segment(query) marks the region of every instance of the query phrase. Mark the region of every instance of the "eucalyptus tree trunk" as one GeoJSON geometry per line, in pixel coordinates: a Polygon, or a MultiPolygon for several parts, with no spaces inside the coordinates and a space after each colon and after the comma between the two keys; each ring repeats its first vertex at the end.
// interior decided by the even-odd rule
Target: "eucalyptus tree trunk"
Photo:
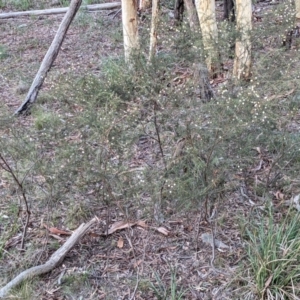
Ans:
{"type": "Polygon", "coordinates": [[[217,27],[216,17],[215,10],[215,0],[195,0],[195,4],[200,24],[205,52],[206,52],[206,62],[209,73],[211,74],[218,64],[219,57],[217,47],[216,48],[218,38],[217,27]]]}
{"type": "Polygon", "coordinates": [[[122,13],[123,35],[124,44],[125,58],[125,62],[129,62],[132,56],[139,48],[138,30],[137,21],[137,4],[136,0],[122,0],[122,13]]]}
{"type": "Polygon", "coordinates": [[[199,22],[197,14],[193,0],[184,0],[184,5],[187,12],[188,19],[190,26],[190,27],[193,32],[197,32],[195,31],[199,30],[199,22]]]}
{"type": "Polygon", "coordinates": [[[296,15],[297,22],[299,22],[300,20],[300,0],[295,0],[296,15]]]}
{"type": "Polygon", "coordinates": [[[159,0],[152,0],[152,17],[151,24],[150,39],[150,43],[149,56],[148,60],[151,61],[155,55],[156,51],[157,43],[157,32],[159,13],[159,0]]]}
{"type": "Polygon", "coordinates": [[[235,55],[233,72],[233,76],[237,79],[249,79],[251,75],[251,34],[252,24],[251,20],[252,14],[252,5],[251,0],[236,0],[236,20],[237,26],[238,36],[236,40],[235,55]]]}
{"type": "Polygon", "coordinates": [[[139,0],[139,4],[138,6],[139,10],[143,10],[147,9],[151,7],[151,2],[153,1],[149,0],[139,0]]]}

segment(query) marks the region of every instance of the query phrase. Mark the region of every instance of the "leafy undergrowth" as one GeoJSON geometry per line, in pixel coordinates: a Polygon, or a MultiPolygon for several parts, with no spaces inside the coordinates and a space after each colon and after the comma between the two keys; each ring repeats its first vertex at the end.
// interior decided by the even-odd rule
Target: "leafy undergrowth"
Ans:
{"type": "MultiPolygon", "coordinates": [[[[10,294],[13,299],[297,299],[299,284],[298,272],[299,258],[297,252],[299,245],[297,214],[286,202],[300,193],[299,168],[300,146],[299,127],[300,79],[299,52],[295,43],[289,52],[282,48],[276,36],[290,26],[286,22],[276,23],[276,33],[273,16],[278,16],[290,9],[281,4],[276,6],[261,6],[265,15],[254,27],[254,56],[252,81],[245,83],[234,83],[230,77],[232,48],[227,39],[234,39],[234,34],[225,23],[220,22],[221,37],[219,43],[224,64],[229,69],[212,81],[216,97],[207,103],[200,99],[194,63],[204,56],[199,34],[190,32],[185,24],[180,27],[171,26],[166,5],[162,12],[160,50],[150,66],[142,55],[135,57],[135,68],[128,69],[123,60],[120,16],[103,13],[88,15],[81,12],[72,25],[55,63],[29,116],[16,118],[11,116],[23,99],[42,58],[49,45],[60,22],[60,17],[52,16],[39,19],[14,20],[1,23],[1,64],[0,89],[3,100],[0,128],[1,134],[0,152],[23,187],[31,213],[25,243],[25,251],[19,251],[25,217],[22,194],[11,173],[1,169],[0,259],[1,286],[24,269],[45,262],[66,240],[56,229],[73,230],[96,215],[100,221],[68,255],[61,266],[46,275],[26,282],[10,294]]],[[[150,15],[146,13],[141,18],[141,44],[147,46],[150,15]]]]}

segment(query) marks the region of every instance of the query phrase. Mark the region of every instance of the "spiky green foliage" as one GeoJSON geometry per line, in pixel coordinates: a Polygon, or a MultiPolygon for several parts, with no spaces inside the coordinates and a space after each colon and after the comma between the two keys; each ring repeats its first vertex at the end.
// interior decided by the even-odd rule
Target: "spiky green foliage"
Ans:
{"type": "Polygon", "coordinates": [[[296,299],[299,294],[300,268],[299,264],[300,258],[299,250],[300,248],[300,223],[299,215],[294,213],[289,214],[279,223],[275,223],[273,210],[271,208],[269,213],[259,226],[250,226],[247,232],[249,239],[248,254],[250,265],[250,269],[253,275],[253,283],[260,299],[296,299]]]}

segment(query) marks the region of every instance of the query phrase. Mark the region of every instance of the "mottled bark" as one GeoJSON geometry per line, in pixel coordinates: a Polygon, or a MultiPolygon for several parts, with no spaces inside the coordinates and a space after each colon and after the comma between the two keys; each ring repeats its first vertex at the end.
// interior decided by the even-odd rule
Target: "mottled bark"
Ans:
{"type": "Polygon", "coordinates": [[[295,5],[296,13],[296,17],[298,20],[296,21],[300,22],[300,0],[295,0],[295,5]]]}
{"type": "Polygon", "coordinates": [[[137,14],[137,4],[136,0],[123,0],[121,1],[122,5],[122,13],[123,35],[124,46],[125,58],[125,62],[129,62],[131,58],[133,53],[136,52],[139,47],[138,33],[137,14]]]}
{"type": "Polygon", "coordinates": [[[149,56],[148,60],[151,61],[155,55],[156,51],[157,43],[157,31],[159,15],[159,0],[152,0],[152,17],[151,24],[150,39],[150,43],[149,56]]]}
{"type": "Polygon", "coordinates": [[[217,45],[218,37],[216,17],[215,10],[215,0],[195,0],[195,4],[200,24],[202,34],[204,49],[206,53],[206,59],[207,69],[212,76],[214,71],[220,69],[217,67],[219,63],[219,56],[218,51],[216,45],[217,45]]]}
{"type": "Polygon", "coordinates": [[[194,74],[195,86],[197,90],[199,88],[200,97],[203,103],[210,101],[214,96],[214,94],[211,86],[210,81],[209,73],[206,66],[200,63],[196,63],[192,66],[194,67],[194,74]]]}
{"type": "Polygon", "coordinates": [[[195,32],[195,31],[199,30],[199,26],[200,26],[196,10],[195,6],[192,0],[184,0],[185,9],[186,9],[189,22],[191,30],[195,32]]]}
{"type": "Polygon", "coordinates": [[[252,18],[252,0],[236,0],[236,17],[238,36],[236,40],[235,55],[233,74],[236,79],[249,79],[251,75],[251,40],[252,18]]]}
{"type": "Polygon", "coordinates": [[[139,0],[138,9],[141,11],[145,10],[151,7],[151,2],[153,1],[149,0],[139,0]]]}

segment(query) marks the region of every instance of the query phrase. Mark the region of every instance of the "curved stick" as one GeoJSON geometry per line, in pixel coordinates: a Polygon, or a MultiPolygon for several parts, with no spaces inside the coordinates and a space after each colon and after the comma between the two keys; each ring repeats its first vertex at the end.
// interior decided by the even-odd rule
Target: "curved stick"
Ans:
{"type": "Polygon", "coordinates": [[[66,255],[71,249],[93,224],[97,222],[99,218],[95,217],[86,224],[81,224],[73,233],[70,237],[64,244],[64,245],[54,252],[48,261],[44,264],[30,268],[22,272],[2,288],[0,290],[0,298],[4,298],[8,294],[10,290],[18,285],[24,281],[35,276],[41,275],[49,272],[60,264],[63,260],[66,255]]]}

